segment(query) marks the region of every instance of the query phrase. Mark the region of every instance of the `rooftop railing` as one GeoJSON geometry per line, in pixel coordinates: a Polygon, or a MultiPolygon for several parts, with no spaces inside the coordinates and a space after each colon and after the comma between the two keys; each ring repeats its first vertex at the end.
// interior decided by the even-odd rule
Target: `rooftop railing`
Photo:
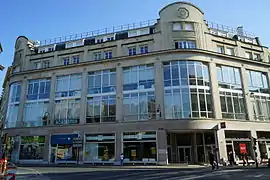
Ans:
{"type": "MultiPolygon", "coordinates": [[[[240,34],[239,33],[237,29],[238,28],[234,28],[224,25],[220,24],[210,21],[206,21],[207,26],[211,29],[224,32],[226,33],[230,33],[236,35],[240,34]]],[[[247,31],[242,31],[243,37],[252,38],[252,39],[255,38],[255,34],[247,31]]]]}
{"type": "Polygon", "coordinates": [[[129,24],[117,26],[111,27],[113,28],[108,28],[100,29],[92,31],[81,33],[65,36],[55,38],[51,39],[43,40],[39,42],[39,46],[43,46],[48,45],[61,43],[69,41],[79,40],[80,39],[98,36],[115,33],[118,32],[130,30],[147,27],[154,25],[157,21],[158,20],[149,20],[145,21],[129,24]]]}

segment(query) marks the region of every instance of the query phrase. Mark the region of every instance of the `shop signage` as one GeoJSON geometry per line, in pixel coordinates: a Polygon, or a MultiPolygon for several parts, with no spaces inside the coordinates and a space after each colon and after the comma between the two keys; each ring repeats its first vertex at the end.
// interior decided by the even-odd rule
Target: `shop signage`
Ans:
{"type": "Polygon", "coordinates": [[[246,144],[242,143],[239,144],[240,152],[242,154],[246,154],[247,153],[246,144]]]}
{"type": "Polygon", "coordinates": [[[73,144],[82,144],[83,142],[84,141],[80,138],[73,138],[73,144]]]}

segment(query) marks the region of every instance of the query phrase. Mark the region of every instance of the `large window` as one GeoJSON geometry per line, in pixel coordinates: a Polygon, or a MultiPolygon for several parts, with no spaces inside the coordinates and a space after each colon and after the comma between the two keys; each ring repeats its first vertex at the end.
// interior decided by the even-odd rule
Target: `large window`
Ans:
{"type": "Polygon", "coordinates": [[[42,118],[48,110],[49,105],[49,101],[44,101],[39,102],[29,102],[25,103],[24,112],[24,126],[27,127],[36,127],[45,125],[43,123],[43,122],[42,118]]]}
{"type": "Polygon", "coordinates": [[[222,115],[223,118],[234,119],[246,119],[246,113],[244,101],[244,97],[242,89],[242,84],[240,72],[240,69],[238,68],[226,66],[221,66],[217,65],[217,79],[218,81],[220,98],[222,115]]]}
{"type": "Polygon", "coordinates": [[[6,121],[5,122],[4,127],[9,128],[16,127],[16,123],[18,120],[19,105],[20,101],[21,88],[21,84],[22,83],[18,82],[10,85],[9,97],[7,113],[6,121]]]}
{"type": "Polygon", "coordinates": [[[178,49],[196,49],[196,42],[194,41],[188,40],[190,41],[179,41],[175,42],[175,48],[178,49]]]}
{"type": "Polygon", "coordinates": [[[19,155],[19,159],[22,160],[42,160],[44,155],[44,150],[45,136],[22,136],[21,139],[20,151],[19,155]]]}
{"type": "Polygon", "coordinates": [[[27,100],[47,99],[49,99],[50,93],[50,80],[48,79],[42,79],[38,80],[30,80],[28,85],[28,89],[27,100]]]}
{"type": "Polygon", "coordinates": [[[164,63],[164,80],[165,92],[164,96],[165,106],[165,118],[168,119],[194,118],[213,118],[212,107],[211,94],[210,88],[208,66],[202,62],[190,61],[173,61],[164,63]]]}
{"type": "Polygon", "coordinates": [[[125,163],[132,162],[140,161],[146,163],[152,163],[157,161],[156,140],[156,132],[124,132],[123,135],[123,147],[124,161],[125,163]]]}
{"type": "Polygon", "coordinates": [[[270,120],[270,99],[269,88],[268,79],[266,73],[256,71],[248,70],[247,69],[246,73],[248,77],[248,84],[250,95],[251,102],[253,107],[253,115],[255,120],[270,120]]]}
{"type": "Polygon", "coordinates": [[[87,116],[87,120],[86,118],[87,123],[98,122],[103,121],[101,122],[115,121],[116,115],[116,73],[115,69],[110,69],[112,70],[107,70],[92,72],[89,73],[88,80],[88,97],[87,116]]]}
{"type": "Polygon", "coordinates": [[[87,162],[114,162],[115,158],[115,134],[111,133],[109,134],[86,134],[85,136],[84,155],[84,161],[87,162]]]}
{"type": "Polygon", "coordinates": [[[57,124],[79,124],[80,116],[80,99],[65,99],[63,100],[56,100],[55,103],[55,110],[54,123],[57,124]]]}
{"type": "Polygon", "coordinates": [[[124,120],[146,120],[151,118],[155,118],[155,96],[154,91],[155,93],[154,86],[154,69],[153,65],[144,65],[142,66],[137,66],[124,68],[124,75],[123,92],[124,100],[123,98],[124,110],[124,120]]]}
{"type": "Polygon", "coordinates": [[[67,97],[80,96],[81,92],[81,74],[71,74],[73,75],[61,76],[57,77],[56,88],[55,97],[58,98],[63,97],[67,97]]]}
{"type": "Polygon", "coordinates": [[[105,96],[98,96],[88,97],[87,110],[87,115],[86,119],[87,123],[102,122],[106,122],[115,121],[116,115],[116,97],[115,95],[111,95],[107,96],[103,95],[105,96]]]}

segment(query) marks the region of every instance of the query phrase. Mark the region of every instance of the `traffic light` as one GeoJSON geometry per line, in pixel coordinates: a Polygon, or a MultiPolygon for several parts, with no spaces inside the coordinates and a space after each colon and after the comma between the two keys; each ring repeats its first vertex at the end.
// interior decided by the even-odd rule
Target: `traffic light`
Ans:
{"type": "Polygon", "coordinates": [[[253,137],[252,136],[253,142],[253,148],[256,152],[257,148],[256,146],[257,142],[257,139],[253,137]]]}

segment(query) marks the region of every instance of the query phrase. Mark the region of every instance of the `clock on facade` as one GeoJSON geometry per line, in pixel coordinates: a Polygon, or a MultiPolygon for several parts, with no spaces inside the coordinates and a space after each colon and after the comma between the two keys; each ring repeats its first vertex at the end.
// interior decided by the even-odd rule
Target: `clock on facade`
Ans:
{"type": "Polygon", "coordinates": [[[179,8],[178,10],[178,14],[181,19],[185,19],[189,17],[189,11],[185,8],[179,8]]]}

